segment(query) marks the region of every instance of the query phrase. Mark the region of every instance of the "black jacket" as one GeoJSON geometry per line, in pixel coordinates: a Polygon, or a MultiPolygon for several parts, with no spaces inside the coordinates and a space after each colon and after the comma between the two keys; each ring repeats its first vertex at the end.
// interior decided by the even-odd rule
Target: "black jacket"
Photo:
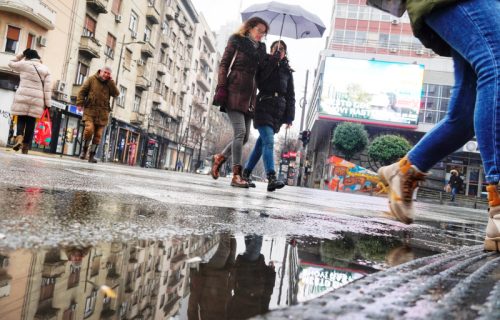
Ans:
{"type": "Polygon", "coordinates": [[[454,175],[452,174],[449,181],[449,185],[453,188],[458,188],[456,189],[461,190],[463,183],[463,182],[462,178],[457,175],[454,175]]]}
{"type": "Polygon", "coordinates": [[[257,76],[257,83],[259,91],[257,99],[254,117],[254,128],[267,125],[273,127],[275,134],[279,131],[281,125],[285,123],[290,124],[293,122],[295,114],[295,96],[292,70],[286,60],[279,61],[275,57],[268,55],[264,62],[260,65],[257,76]]]}

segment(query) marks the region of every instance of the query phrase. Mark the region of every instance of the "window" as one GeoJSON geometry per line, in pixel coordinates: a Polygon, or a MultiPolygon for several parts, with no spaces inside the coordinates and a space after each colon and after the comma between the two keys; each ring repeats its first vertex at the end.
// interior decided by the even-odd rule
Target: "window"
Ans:
{"type": "Polygon", "coordinates": [[[157,78],[156,78],[155,82],[154,91],[155,93],[160,94],[161,94],[161,85],[162,85],[161,81],[161,77],[157,78]]]}
{"type": "Polygon", "coordinates": [[[108,33],[106,42],[105,55],[113,60],[114,54],[116,43],[116,39],[114,36],[109,33],[108,33]]]}
{"type": "Polygon", "coordinates": [[[132,10],[131,14],[129,26],[129,30],[135,33],[137,32],[138,20],[138,15],[134,12],[132,10]]]}
{"type": "Polygon", "coordinates": [[[127,89],[123,86],[120,85],[120,94],[118,98],[117,99],[117,105],[123,108],[125,107],[125,102],[127,91],[127,89]]]}
{"type": "Polygon", "coordinates": [[[96,24],[96,20],[95,20],[88,15],[86,15],[85,19],[85,23],[83,32],[83,36],[88,37],[94,38],[95,36],[96,24]]]}
{"type": "Polygon", "coordinates": [[[146,26],[144,32],[144,36],[143,41],[148,42],[150,41],[152,31],[151,28],[152,27],[146,26]]]}
{"type": "Polygon", "coordinates": [[[124,57],[124,67],[128,69],[132,68],[131,67],[132,55],[132,51],[130,49],[126,48],[125,50],[124,57]]]}
{"type": "Polygon", "coordinates": [[[139,112],[140,108],[141,100],[141,96],[136,94],[134,99],[133,112],[139,112]]]}
{"type": "Polygon", "coordinates": [[[78,286],[79,281],[80,277],[80,273],[81,267],[79,264],[74,264],[70,265],[70,274],[68,278],[68,289],[71,288],[78,286]]]}
{"type": "Polygon", "coordinates": [[[20,31],[21,29],[16,27],[10,26],[8,26],[7,33],[5,49],[5,52],[16,53],[18,46],[20,35],[20,31]]]}
{"type": "Polygon", "coordinates": [[[121,8],[122,0],[113,0],[112,7],[113,8],[111,10],[113,14],[118,15],[120,14],[121,8]]]}
{"type": "Polygon", "coordinates": [[[89,68],[88,66],[80,62],[78,64],[77,74],[75,82],[76,85],[82,85],[86,78],[88,74],[89,68]]]}
{"type": "Polygon", "coordinates": [[[100,256],[95,256],[92,261],[91,274],[92,278],[94,276],[97,276],[99,274],[100,262],[100,256]]]}
{"type": "Polygon", "coordinates": [[[165,51],[164,49],[160,49],[160,54],[159,61],[160,63],[164,63],[165,61],[165,56],[166,58],[165,51]]]}
{"type": "Polygon", "coordinates": [[[92,315],[95,307],[97,295],[97,291],[95,288],[91,293],[86,299],[84,313],[84,318],[87,318],[92,315]]]}
{"type": "Polygon", "coordinates": [[[53,297],[55,286],[56,278],[52,277],[42,277],[42,281],[40,291],[40,300],[38,301],[44,301],[53,297]]]}
{"type": "Polygon", "coordinates": [[[30,49],[34,48],[35,42],[35,40],[36,36],[30,33],[27,38],[26,48],[30,48],[30,49]]]}

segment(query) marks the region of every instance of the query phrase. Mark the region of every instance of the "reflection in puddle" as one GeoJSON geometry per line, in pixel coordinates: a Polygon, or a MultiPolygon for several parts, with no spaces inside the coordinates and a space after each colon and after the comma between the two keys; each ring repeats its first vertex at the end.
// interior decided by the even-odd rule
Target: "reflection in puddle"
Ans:
{"type": "Polygon", "coordinates": [[[0,252],[0,319],[130,319],[135,318],[148,319],[243,319],[275,309],[311,299],[376,271],[433,253],[429,251],[407,247],[396,238],[348,234],[337,240],[322,240],[311,238],[271,238],[267,236],[218,234],[211,236],[178,237],[162,241],[135,240],[124,243],[105,243],[92,247],[67,247],[32,250],[25,249],[8,252],[0,252]],[[117,298],[111,298],[109,291],[100,290],[104,285],[116,292],[117,298]]]}

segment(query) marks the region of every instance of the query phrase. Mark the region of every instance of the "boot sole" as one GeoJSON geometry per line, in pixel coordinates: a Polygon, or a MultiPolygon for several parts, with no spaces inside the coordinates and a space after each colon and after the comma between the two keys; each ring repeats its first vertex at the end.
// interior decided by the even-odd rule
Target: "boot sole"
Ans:
{"type": "Polygon", "coordinates": [[[500,237],[496,237],[498,238],[485,238],[484,246],[484,250],[487,251],[495,251],[500,252],[500,237]]]}
{"type": "Polygon", "coordinates": [[[18,151],[21,149],[22,145],[22,143],[17,143],[19,144],[15,144],[12,148],[13,150],[17,152],[18,151]]]}
{"type": "MultiPolygon", "coordinates": [[[[219,175],[214,175],[213,170],[213,166],[212,169],[210,171],[210,175],[211,175],[213,179],[217,180],[219,177],[219,175]]],[[[216,162],[215,161],[215,156],[212,156],[212,163],[216,162]]]]}
{"type": "Polygon", "coordinates": [[[249,188],[249,186],[247,185],[240,185],[231,183],[232,188],[233,187],[244,188],[249,188]]]}

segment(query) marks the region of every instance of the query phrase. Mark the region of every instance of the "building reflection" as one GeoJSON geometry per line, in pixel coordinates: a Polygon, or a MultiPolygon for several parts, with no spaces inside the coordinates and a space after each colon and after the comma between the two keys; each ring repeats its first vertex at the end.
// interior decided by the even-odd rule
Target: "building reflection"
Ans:
{"type": "Polygon", "coordinates": [[[311,238],[264,237],[257,235],[235,235],[225,234],[180,236],[160,241],[146,240],[103,243],[93,246],[69,246],[28,250],[0,251],[0,319],[61,319],[65,320],[90,319],[171,319],[203,320],[210,319],[243,319],[275,309],[311,299],[374,272],[416,258],[435,253],[408,246],[400,240],[390,237],[361,235],[345,233],[337,240],[323,240],[311,238]],[[116,298],[107,290],[101,290],[103,285],[111,288],[116,294],[116,298]]]}

